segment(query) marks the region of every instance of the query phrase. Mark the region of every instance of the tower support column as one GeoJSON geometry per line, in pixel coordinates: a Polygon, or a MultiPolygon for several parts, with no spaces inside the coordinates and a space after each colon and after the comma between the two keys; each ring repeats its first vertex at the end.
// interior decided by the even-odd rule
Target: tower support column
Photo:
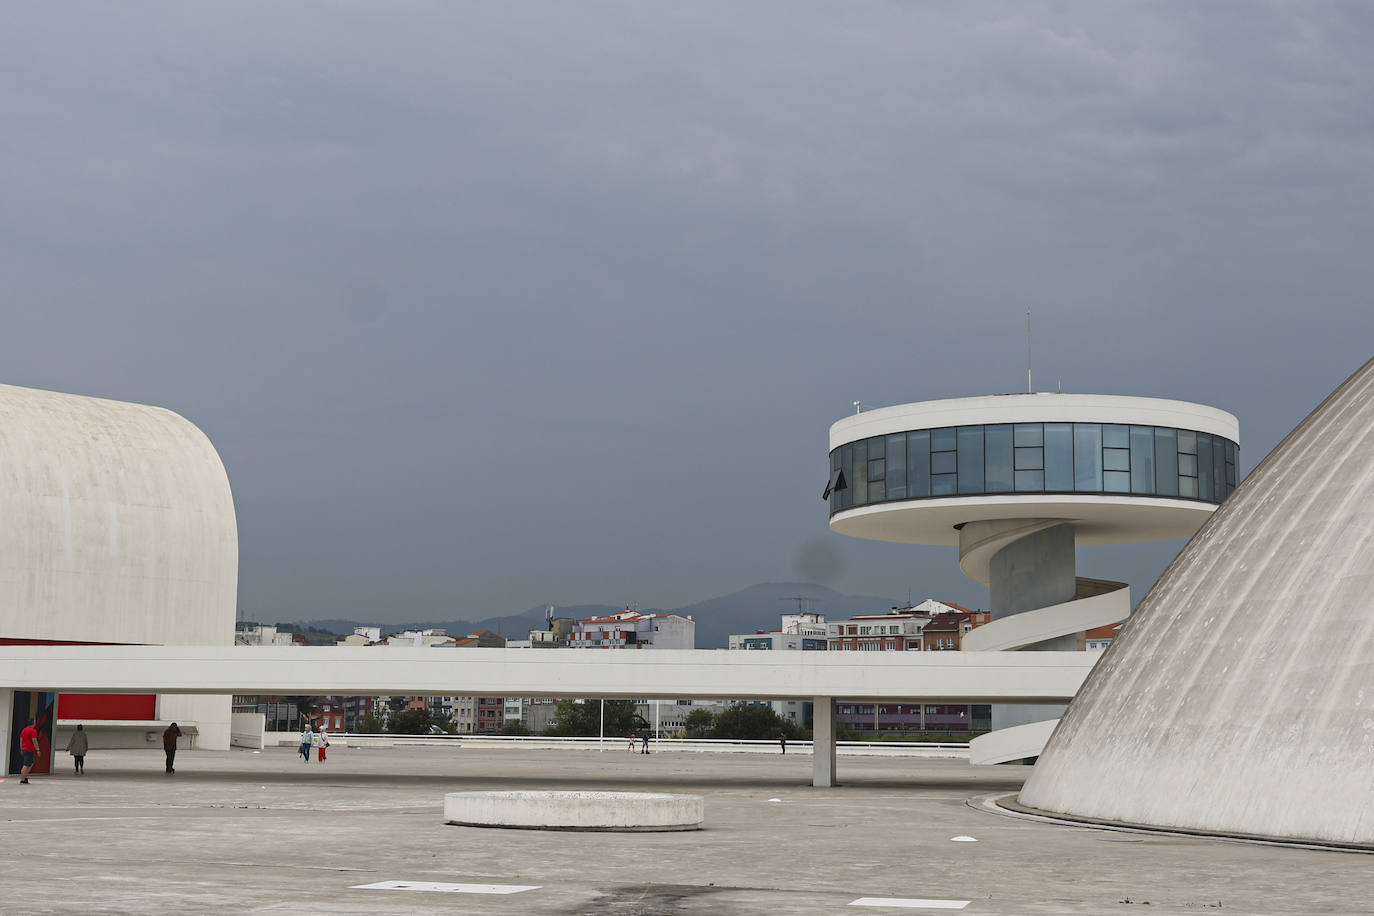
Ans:
{"type": "MultiPolygon", "coordinates": [[[[1072,601],[1076,598],[1076,542],[1072,523],[1064,522],[1018,538],[995,552],[989,564],[989,606],[991,619],[995,620],[1015,614],[1072,601]]],[[[1077,649],[1077,636],[1070,634],[1028,646],[1027,650],[1071,651],[1077,649]]]]}
{"type": "MultiPolygon", "coordinates": [[[[972,562],[966,565],[966,572],[982,564],[989,591],[990,617],[995,621],[1021,613],[1073,601],[1077,597],[1076,540],[1073,524],[1067,520],[1045,519],[1009,519],[972,522],[961,530],[961,555],[972,562]]],[[[997,703],[992,709],[992,728],[996,730],[1060,717],[1065,707],[1057,705],[1014,706],[997,703]]],[[[1025,646],[1020,651],[1073,651],[1078,649],[1078,634],[1070,633],[1025,646]]]]}

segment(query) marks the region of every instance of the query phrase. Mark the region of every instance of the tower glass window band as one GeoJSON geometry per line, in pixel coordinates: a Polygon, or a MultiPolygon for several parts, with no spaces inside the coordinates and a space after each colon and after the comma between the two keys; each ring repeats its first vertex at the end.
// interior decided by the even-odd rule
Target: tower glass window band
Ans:
{"type": "Polygon", "coordinates": [[[1095,493],[1159,496],[1221,503],[1238,485],[1238,445],[1217,435],[1189,430],[1124,424],[1074,423],[1018,423],[960,426],[889,434],[844,444],[830,453],[831,480],[841,471],[847,485],[830,493],[831,512],[873,503],[954,496],[1023,493],[1046,494],[1095,493]]]}

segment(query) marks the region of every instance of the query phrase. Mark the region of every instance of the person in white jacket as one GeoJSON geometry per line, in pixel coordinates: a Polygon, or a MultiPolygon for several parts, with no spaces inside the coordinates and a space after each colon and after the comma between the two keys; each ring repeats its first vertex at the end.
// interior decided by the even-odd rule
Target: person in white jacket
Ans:
{"type": "Polygon", "coordinates": [[[318,756],[318,762],[325,762],[326,758],[326,750],[329,746],[327,729],[322,726],[319,731],[314,734],[313,739],[314,746],[317,750],[318,756]]]}

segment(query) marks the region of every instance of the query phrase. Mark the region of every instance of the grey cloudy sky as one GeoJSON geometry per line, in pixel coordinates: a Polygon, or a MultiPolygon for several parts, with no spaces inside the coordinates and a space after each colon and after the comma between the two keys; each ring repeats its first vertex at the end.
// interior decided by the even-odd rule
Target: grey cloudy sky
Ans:
{"type": "MultiPolygon", "coordinates": [[[[228,467],[240,521],[242,614],[254,618],[473,619],[545,603],[622,602],[674,607],[768,579],[818,578],[844,591],[985,603],[985,592],[959,574],[953,550],[850,540],[828,532],[823,501],[828,427],[858,398],[871,405],[1019,390],[1024,386],[1024,311],[1034,311],[1037,388],[1197,399],[1239,416],[1245,471],[1372,351],[1374,197],[1374,18],[1366,4],[716,3],[238,3],[28,4],[9,8],[0,38],[0,381],[172,407],[208,432],[228,467]],[[832,548],[836,563],[798,563],[832,548]]],[[[1132,581],[1137,599],[1180,545],[1084,550],[1081,573],[1132,581]]]]}

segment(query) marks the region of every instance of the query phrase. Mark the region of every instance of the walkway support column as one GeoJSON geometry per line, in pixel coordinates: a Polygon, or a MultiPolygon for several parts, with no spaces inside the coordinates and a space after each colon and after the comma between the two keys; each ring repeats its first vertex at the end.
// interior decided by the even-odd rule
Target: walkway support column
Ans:
{"type": "Polygon", "coordinates": [[[11,742],[10,725],[13,713],[13,691],[7,688],[0,689],[0,776],[10,776],[9,766],[11,754],[11,742]]]}
{"type": "Polygon", "coordinates": [[[836,763],[835,723],[834,718],[834,697],[814,697],[813,702],[813,786],[826,788],[835,786],[836,763]]]}

